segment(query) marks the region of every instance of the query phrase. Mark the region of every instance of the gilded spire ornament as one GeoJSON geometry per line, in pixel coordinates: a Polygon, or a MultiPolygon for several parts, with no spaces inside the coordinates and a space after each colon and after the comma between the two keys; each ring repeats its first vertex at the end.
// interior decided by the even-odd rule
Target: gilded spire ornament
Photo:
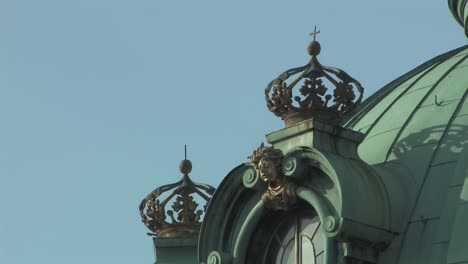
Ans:
{"type": "Polygon", "coordinates": [[[147,235],[162,237],[190,237],[198,235],[201,224],[201,218],[205,211],[208,203],[216,188],[209,185],[193,182],[188,175],[192,169],[192,163],[187,158],[187,151],[185,145],[185,158],[180,164],[179,168],[183,176],[181,180],[175,183],[162,186],[157,188],[145,197],[140,204],[139,209],[142,220],[146,227],[152,232],[147,235]],[[205,204],[200,208],[197,200],[204,200],[205,204]],[[170,209],[165,208],[170,204],[170,209]],[[194,200],[194,196],[199,197],[194,200]]]}
{"type": "Polygon", "coordinates": [[[352,114],[362,101],[364,89],[358,81],[354,79],[341,69],[321,65],[316,57],[320,54],[321,48],[320,44],[316,39],[316,35],[321,32],[315,27],[313,32],[309,34],[313,36],[313,40],[309,45],[307,50],[311,58],[308,64],[304,66],[288,70],[284,72],[275,79],[269,83],[265,90],[265,97],[268,109],[277,116],[282,118],[288,127],[302,121],[312,118],[319,119],[325,122],[340,125],[346,117],[352,114]]]}

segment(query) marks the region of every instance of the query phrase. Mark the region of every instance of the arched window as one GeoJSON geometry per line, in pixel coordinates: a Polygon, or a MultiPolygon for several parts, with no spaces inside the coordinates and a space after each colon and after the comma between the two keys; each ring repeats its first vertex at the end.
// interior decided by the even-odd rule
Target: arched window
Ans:
{"type": "Polygon", "coordinates": [[[247,256],[246,263],[281,264],[320,264],[324,263],[324,247],[325,241],[318,215],[312,209],[302,207],[291,210],[271,212],[266,215],[262,221],[260,221],[259,226],[251,239],[247,256]]]}

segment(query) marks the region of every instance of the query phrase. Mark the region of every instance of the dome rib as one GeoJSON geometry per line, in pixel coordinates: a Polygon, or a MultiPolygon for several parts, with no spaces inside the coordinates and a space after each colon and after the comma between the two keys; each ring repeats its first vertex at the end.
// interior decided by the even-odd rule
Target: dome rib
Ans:
{"type": "MultiPolygon", "coordinates": [[[[438,152],[438,150],[444,141],[444,139],[447,135],[457,115],[465,102],[468,95],[468,88],[461,98],[456,108],[453,112],[448,123],[443,132],[441,137],[436,146],[436,147],[432,153],[432,156],[429,163],[430,164],[426,169],[422,182],[419,186],[415,202],[414,203],[410,215],[413,215],[419,204],[419,201],[429,173],[432,168],[432,164],[438,152]]],[[[403,233],[404,235],[401,241],[405,241],[407,236],[409,227],[410,227],[410,223],[408,222],[403,233]]],[[[401,254],[404,243],[401,243],[400,248],[398,255],[398,263],[401,258],[401,254]]],[[[468,57],[468,55],[461,60],[458,64],[468,57]]],[[[389,149],[392,150],[392,148],[389,149]]]]}
{"type": "MultiPolygon", "coordinates": [[[[390,146],[386,155],[385,160],[386,162],[393,151],[396,144],[400,139],[401,134],[402,134],[408,125],[412,120],[417,111],[421,108],[421,106],[432,93],[445,78],[450,75],[454,69],[455,69],[468,58],[468,54],[458,61],[448,69],[426,93],[421,99],[404,123],[401,127],[390,146]]],[[[404,95],[409,88],[404,92],[400,96],[404,95]]],[[[432,154],[435,155],[437,148],[432,154]]],[[[395,99],[392,104],[397,101],[395,99]]],[[[378,119],[374,124],[378,123],[378,119]]],[[[440,139],[438,143],[442,142],[440,139]]],[[[430,71],[429,69],[425,74],[430,71]]],[[[412,87],[416,82],[411,85],[412,87]]],[[[418,78],[418,82],[419,80],[421,78],[418,78]]],[[[460,106],[457,106],[457,110],[458,108],[460,106]]],[[[450,126],[448,125],[446,128],[450,126]]],[[[367,130],[370,131],[371,129],[367,130]]],[[[453,113],[452,116],[453,118],[453,113]]]]}
{"type": "MultiPolygon", "coordinates": [[[[365,101],[357,114],[349,119],[345,126],[350,129],[364,133],[365,137],[358,149],[359,156],[367,163],[379,169],[392,171],[394,165],[406,169],[407,173],[395,172],[395,175],[382,174],[382,179],[402,182],[408,192],[406,212],[401,226],[392,230],[399,233],[399,241],[391,251],[394,256],[393,260],[399,262],[414,262],[412,256],[404,253],[418,245],[425,250],[424,254],[429,253],[435,244],[441,243],[450,244],[451,238],[445,234],[452,231],[449,221],[451,222],[457,209],[453,204],[457,202],[464,178],[459,169],[464,163],[468,141],[468,61],[468,44],[429,60],[393,81],[365,101]]],[[[401,195],[398,191],[393,195],[401,195]]]]}
{"type": "MultiPolygon", "coordinates": [[[[427,69],[417,78],[401,93],[394,99],[378,117],[372,125],[366,130],[365,135],[366,137],[368,134],[372,129],[380,120],[387,112],[401,97],[405,95],[407,91],[411,89],[416,84],[427,74],[433,69],[442,63],[443,62],[436,62],[427,69]]],[[[394,89],[390,90],[393,91],[394,89]]],[[[388,154],[387,157],[388,159],[388,154]]]]}
{"type": "Polygon", "coordinates": [[[407,73],[396,79],[386,85],[381,89],[372,95],[367,98],[361,105],[360,109],[358,109],[358,113],[347,120],[345,127],[352,129],[361,119],[364,116],[376,106],[379,102],[402,84],[410,79],[414,76],[435,65],[441,63],[468,48],[468,45],[466,45],[461,47],[454,50],[449,51],[434,58],[420,65],[407,73]]]}

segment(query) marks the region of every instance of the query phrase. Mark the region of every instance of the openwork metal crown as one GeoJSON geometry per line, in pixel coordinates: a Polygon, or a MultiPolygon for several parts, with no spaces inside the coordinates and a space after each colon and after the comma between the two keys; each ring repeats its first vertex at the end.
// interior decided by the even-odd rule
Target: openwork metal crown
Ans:
{"type": "Polygon", "coordinates": [[[268,109],[276,115],[282,118],[286,122],[286,127],[311,118],[315,118],[330,123],[337,124],[341,124],[346,117],[353,113],[362,100],[364,89],[359,82],[340,69],[321,65],[317,59],[317,56],[320,52],[320,44],[315,40],[315,35],[319,33],[315,29],[312,34],[314,38],[308,47],[308,52],[312,57],[307,65],[285,71],[275,79],[269,83],[265,90],[265,97],[268,109]],[[293,91],[294,87],[299,87],[299,93],[293,91]],[[291,77],[295,77],[292,81],[288,82],[291,77]]]}
{"type": "Polygon", "coordinates": [[[181,162],[179,167],[183,175],[182,179],[175,183],[162,186],[157,188],[144,198],[140,204],[139,209],[142,220],[146,227],[152,232],[147,235],[162,237],[190,237],[195,236],[199,233],[201,222],[201,218],[205,211],[208,203],[215,190],[213,186],[193,182],[188,175],[192,169],[192,165],[190,161],[186,159],[181,162]],[[201,208],[193,196],[201,198],[205,203],[201,208]],[[165,209],[167,204],[171,204],[169,210],[165,209]]]}

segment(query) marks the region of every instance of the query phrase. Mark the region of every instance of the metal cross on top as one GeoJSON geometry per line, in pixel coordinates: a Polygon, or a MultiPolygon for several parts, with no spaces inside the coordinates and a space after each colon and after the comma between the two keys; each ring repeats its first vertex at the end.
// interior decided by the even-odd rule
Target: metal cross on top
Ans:
{"type": "Polygon", "coordinates": [[[320,33],[320,31],[317,31],[317,26],[315,26],[314,29],[314,31],[308,35],[314,36],[313,37],[313,41],[315,41],[316,37],[316,35],[320,33]]]}

